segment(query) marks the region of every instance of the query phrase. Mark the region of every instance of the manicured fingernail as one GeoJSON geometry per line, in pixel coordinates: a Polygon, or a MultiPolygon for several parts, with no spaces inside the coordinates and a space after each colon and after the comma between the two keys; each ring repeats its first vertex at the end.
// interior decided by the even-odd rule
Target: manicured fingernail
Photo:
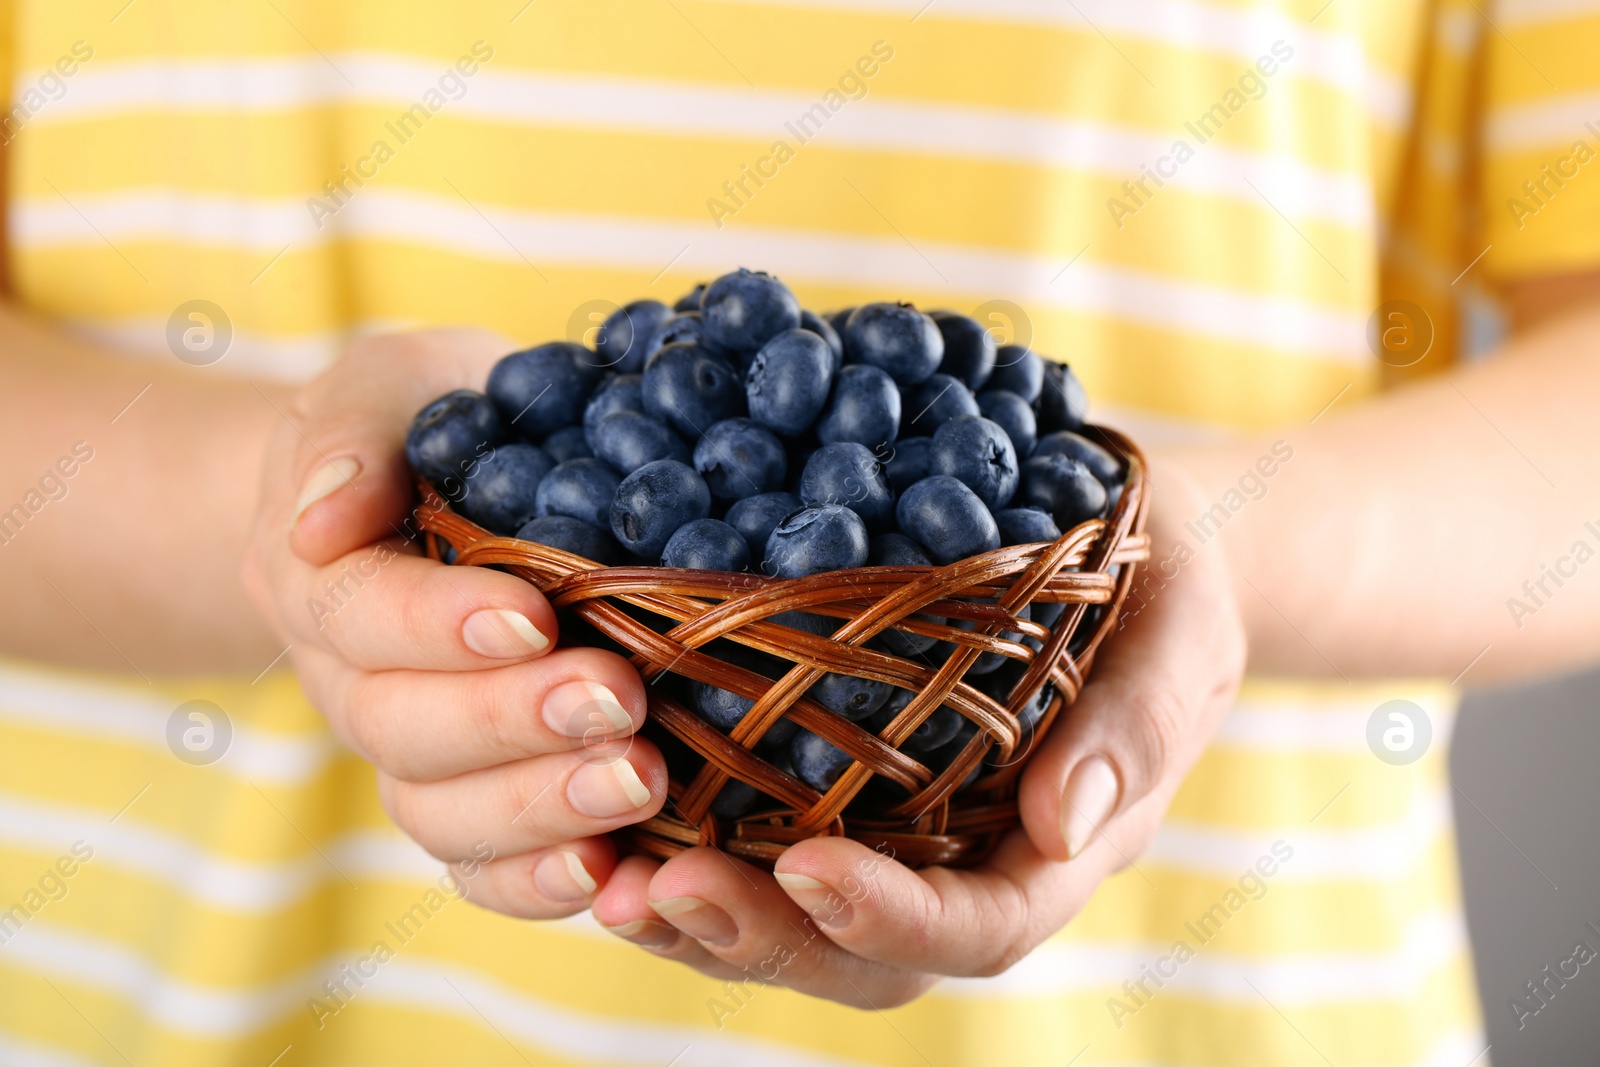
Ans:
{"type": "Polygon", "coordinates": [[[635,944],[647,947],[664,947],[677,941],[681,934],[676,928],[666,923],[652,920],[638,920],[615,926],[603,927],[610,932],[635,944]]]}
{"type": "Polygon", "coordinates": [[[475,612],[466,619],[462,628],[463,641],[474,652],[490,658],[518,658],[545,651],[550,645],[549,639],[537,629],[527,617],[518,612],[505,609],[486,609],[475,612]]]}
{"type": "Polygon", "coordinates": [[[1096,755],[1085,759],[1072,771],[1063,794],[1063,802],[1060,815],[1063,835],[1070,859],[1075,858],[1086,846],[1095,832],[1106,820],[1116,807],[1120,790],[1117,774],[1106,758],[1096,755]]]}
{"type": "Polygon", "coordinates": [[[597,883],[583,865],[581,860],[575,853],[564,850],[556,850],[541,860],[534,870],[534,882],[541,893],[553,900],[568,901],[587,898],[597,890],[597,883]]]}
{"type": "Polygon", "coordinates": [[[821,881],[802,874],[776,873],[775,878],[788,893],[790,897],[821,925],[835,929],[846,927],[853,917],[853,909],[849,900],[821,881]]]}
{"type": "Polygon", "coordinates": [[[346,456],[328,462],[316,469],[306,481],[298,498],[290,526],[294,525],[305,510],[315,503],[351,482],[362,468],[357,458],[346,456]]]}
{"type": "Polygon", "coordinates": [[[567,789],[569,803],[581,814],[595,818],[609,818],[635,811],[649,803],[651,794],[629,761],[623,757],[601,762],[584,762],[573,774],[567,789]]]}
{"type": "Polygon", "coordinates": [[[695,897],[686,896],[651,902],[651,907],[675,926],[697,940],[714,944],[724,944],[734,941],[738,936],[738,928],[734,921],[722,908],[695,897]]]}
{"type": "Polygon", "coordinates": [[[564,736],[576,738],[601,738],[631,732],[633,723],[630,716],[613,692],[602,684],[585,681],[573,681],[556,686],[545,697],[542,708],[543,717],[551,730],[564,736]]]}

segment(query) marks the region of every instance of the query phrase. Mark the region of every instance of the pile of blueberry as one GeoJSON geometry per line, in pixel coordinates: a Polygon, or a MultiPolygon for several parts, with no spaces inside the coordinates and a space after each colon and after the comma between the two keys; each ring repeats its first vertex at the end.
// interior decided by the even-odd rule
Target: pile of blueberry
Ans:
{"type": "MultiPolygon", "coordinates": [[[[923,313],[907,303],[873,303],[823,316],[802,309],[790,289],[771,275],[741,269],[698,287],[671,308],[652,299],[629,303],[606,319],[594,348],[559,340],[512,353],[494,365],[484,393],[456,390],[423,407],[407,434],[407,459],[459,512],[491,531],[562,549],[604,564],[636,564],[763,573],[783,579],[860,566],[945,564],[1006,545],[1053,541],[1078,523],[1107,514],[1127,473],[1117,458],[1081,434],[1087,396],[1072,370],[1019,346],[999,346],[979,322],[954,312],[923,313]]],[[[829,788],[851,759],[823,739],[784,720],[768,731],[756,750],[821,791],[829,788]]],[[[912,699],[911,692],[845,675],[827,675],[807,695],[875,733],[912,699]]],[[[956,711],[941,707],[900,747],[934,766],[951,761],[977,729],[956,711]]],[[[687,702],[717,727],[730,730],[753,704],[744,697],[697,682],[685,684],[687,702]]],[[[1003,701],[1024,665],[990,652],[968,669],[969,680],[1003,701]]],[[[938,664],[953,645],[893,629],[874,640],[884,650],[938,664]]],[[[781,677],[790,665],[725,640],[707,650],[767,677],[781,677]]],[[[733,816],[757,803],[756,791],[735,780],[719,797],[715,811],[733,816]]],[[[839,621],[791,611],[783,622],[824,635],[839,621]]],[[[1032,620],[1051,625],[1062,606],[1034,604],[1032,620]]],[[[1048,698],[1042,693],[1030,711],[1036,721],[1048,698]]]]}

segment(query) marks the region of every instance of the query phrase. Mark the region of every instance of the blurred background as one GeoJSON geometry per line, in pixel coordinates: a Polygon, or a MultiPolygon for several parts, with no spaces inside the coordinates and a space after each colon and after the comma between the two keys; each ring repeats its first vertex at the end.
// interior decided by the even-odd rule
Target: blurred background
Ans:
{"type": "Polygon", "coordinates": [[[1492,1051],[1482,1060],[1498,1067],[1558,1067],[1600,1064],[1600,959],[1585,966],[1537,1014],[1519,1021],[1507,1003],[1514,997],[1530,1003],[1525,984],[1570,957],[1580,939],[1600,953],[1600,938],[1584,925],[1600,926],[1600,775],[1596,775],[1596,754],[1600,752],[1600,671],[1520,687],[1478,691],[1465,700],[1456,726],[1451,762],[1468,922],[1477,957],[1478,981],[1492,1051]]]}

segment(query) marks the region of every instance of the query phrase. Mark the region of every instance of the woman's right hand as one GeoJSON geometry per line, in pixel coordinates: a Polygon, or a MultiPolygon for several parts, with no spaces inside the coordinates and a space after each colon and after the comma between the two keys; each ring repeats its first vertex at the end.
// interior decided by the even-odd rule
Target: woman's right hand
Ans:
{"type": "Polygon", "coordinates": [[[513,345],[491,333],[436,330],[361,340],[295,398],[267,451],[261,494],[243,572],[252,597],[281,637],[309,699],[322,711],[337,737],[377,768],[381,799],[394,821],[432,855],[471,875],[472,900],[513,917],[556,918],[584,910],[618,862],[607,832],[649,817],[664,804],[667,777],[660,751],[633,733],[643,723],[646,703],[641,681],[627,661],[609,652],[583,648],[556,649],[555,613],[537,589],[517,577],[482,567],[449,567],[423,557],[411,540],[413,484],[402,448],[413,413],[434,397],[456,388],[482,388],[489,367],[513,345]]]}

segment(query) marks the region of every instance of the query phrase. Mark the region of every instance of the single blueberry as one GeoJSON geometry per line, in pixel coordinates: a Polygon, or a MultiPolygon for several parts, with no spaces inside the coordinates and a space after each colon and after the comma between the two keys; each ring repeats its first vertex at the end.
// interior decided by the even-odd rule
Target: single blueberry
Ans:
{"type": "Polygon", "coordinates": [[[930,464],[931,474],[952,476],[972,489],[990,510],[1003,508],[1015,494],[1019,481],[1018,459],[1010,438],[999,425],[981,416],[973,415],[955,418],[941,426],[934,436],[930,464]]]}
{"type": "Polygon", "coordinates": [[[736,819],[747,814],[755,808],[762,795],[755,787],[736,779],[730,779],[717,794],[711,805],[711,812],[721,818],[736,819]]]}
{"type": "MultiPolygon", "coordinates": [[[[930,566],[932,562],[915,541],[903,534],[887,533],[873,538],[869,545],[868,566],[930,566]]],[[[905,657],[919,656],[938,643],[937,638],[895,629],[886,629],[872,640],[884,650],[905,657]]],[[[915,618],[934,623],[944,622],[940,617],[919,613],[915,618]]]]}
{"type": "Polygon", "coordinates": [[[1047,433],[1062,431],[1076,431],[1082,426],[1087,416],[1088,402],[1086,391],[1078,378],[1067,365],[1051,363],[1046,369],[1043,388],[1037,401],[1038,409],[1037,414],[1040,431],[1047,433]]]}
{"type": "Polygon", "coordinates": [[[536,495],[536,514],[540,517],[552,515],[564,515],[579,519],[602,529],[609,525],[610,508],[620,481],[618,474],[602,460],[585,457],[560,464],[550,471],[539,485],[536,495]]]}
{"type": "Polygon", "coordinates": [[[911,437],[894,442],[890,457],[885,464],[885,472],[892,488],[897,495],[904,492],[909,486],[931,474],[931,458],[933,443],[931,437],[911,437]]]}
{"type": "Polygon", "coordinates": [[[978,322],[967,316],[947,310],[931,314],[944,340],[944,354],[938,370],[942,373],[959,379],[970,389],[975,391],[984,387],[993,371],[996,360],[996,346],[993,336],[978,322]]]}
{"type": "Polygon", "coordinates": [[[836,311],[825,313],[822,317],[841,337],[841,344],[843,332],[850,316],[856,309],[852,307],[847,307],[836,311]]]}
{"type": "Polygon", "coordinates": [[[693,454],[693,463],[716,498],[734,500],[780,490],[784,483],[787,469],[785,449],[778,438],[750,418],[730,418],[712,425],[696,445],[693,454]]]}
{"type": "Polygon", "coordinates": [[[775,335],[759,350],[750,365],[745,385],[745,393],[751,418],[778,434],[792,436],[802,434],[814,424],[827,402],[832,381],[832,356],[828,344],[820,335],[804,329],[794,329],[775,335]]]}
{"type": "Polygon", "coordinates": [[[902,411],[904,415],[900,429],[901,438],[921,435],[932,436],[941,425],[953,418],[978,415],[979,409],[975,396],[959,379],[943,374],[934,374],[924,382],[909,388],[902,396],[902,411]]]}
{"type": "Polygon", "coordinates": [[[602,364],[622,373],[636,373],[642,369],[649,341],[657,330],[674,312],[657,300],[644,299],[627,304],[613,312],[602,325],[596,347],[602,364]]]}
{"type": "Polygon", "coordinates": [[[664,421],[687,440],[697,440],[713,423],[742,414],[744,395],[738,372],[726,359],[700,344],[679,343],[665,347],[652,356],[643,373],[642,394],[646,412],[664,421]]]}
{"type": "Polygon", "coordinates": [[[790,752],[797,777],[820,792],[827,792],[853,762],[853,758],[820,737],[806,730],[800,729],[791,743],[790,752]]]}
{"type": "Polygon", "coordinates": [[[972,490],[953,476],[933,475],[912,485],[900,499],[896,511],[900,530],[916,540],[937,564],[947,564],[1000,547],[999,532],[990,511],[972,490]]]}
{"type": "Polygon", "coordinates": [[[609,516],[611,530],[621,544],[631,552],[648,557],[659,557],[672,533],[685,523],[710,515],[711,495],[703,479],[689,465],[673,460],[659,460],[644,465],[631,473],[619,485],[609,516]]]}
{"type": "Polygon", "coordinates": [[[678,528],[670,537],[663,550],[661,565],[667,567],[735,572],[749,570],[750,554],[746,540],[729,525],[717,519],[703,518],[691,521],[678,528]]]}
{"type": "MultiPolygon", "coordinates": [[[[929,768],[941,772],[954,764],[978,732],[978,727],[969,720],[964,720],[959,724],[956,736],[942,746],[926,754],[924,761],[929,768]]],[[[958,792],[970,786],[983,769],[983,763],[980,759],[973,768],[958,784],[955,791],[958,792]]]]}
{"type": "Polygon", "coordinates": [[[843,362],[843,344],[838,332],[829,321],[808,310],[802,310],[800,328],[814,333],[823,338],[828,345],[831,353],[830,372],[836,375],[843,362]]]}
{"type": "Polygon", "coordinates": [[[870,529],[881,530],[892,522],[894,498],[883,472],[882,466],[865,446],[854,443],[837,443],[822,446],[811,455],[802,472],[798,495],[807,507],[814,508],[826,505],[842,505],[856,512],[870,529]]]}
{"type": "MultiPolygon", "coordinates": [[[[1017,660],[1007,659],[999,669],[974,680],[974,687],[1002,705],[1008,705],[1012,691],[1027,669],[1027,664],[1017,660]]],[[[1046,684],[1017,713],[1026,735],[1041,719],[1053,694],[1052,688],[1046,684]]]]}
{"type": "Polygon", "coordinates": [[[699,312],[702,298],[707,286],[704,282],[696,284],[691,291],[678,299],[673,306],[673,310],[678,313],[691,312],[699,312]]]}
{"type": "Polygon", "coordinates": [[[763,272],[753,272],[742,268],[735,272],[723,275],[710,284],[701,300],[701,314],[707,334],[715,345],[731,351],[755,351],[778,333],[800,327],[800,306],[792,292],[781,281],[763,272]]]}
{"type": "Polygon", "coordinates": [[[656,352],[670,344],[685,343],[697,343],[713,350],[717,350],[705,335],[703,321],[697,310],[678,314],[662,322],[648,340],[644,355],[646,365],[656,352]]]}
{"type": "Polygon", "coordinates": [[[1082,462],[1060,453],[1048,453],[1030,458],[1023,466],[1021,491],[1018,495],[1019,504],[1049,512],[1060,529],[1068,531],[1080,523],[1105,514],[1108,499],[1105,487],[1082,462]]]}
{"type": "Polygon", "coordinates": [[[937,370],[943,356],[944,342],[938,328],[932,320],[909,304],[873,303],[858,307],[851,315],[841,335],[847,356],[851,362],[864,363],[885,370],[899,385],[912,385],[924,381],[937,370]]]}
{"type": "Polygon", "coordinates": [[[662,421],[641,412],[623,410],[610,413],[600,420],[591,439],[597,458],[602,459],[621,474],[626,475],[651,462],[666,459],[687,463],[691,456],[690,448],[662,421]]]}
{"type": "Polygon", "coordinates": [[[617,545],[609,533],[581,520],[564,515],[552,515],[532,519],[516,531],[516,538],[541,544],[575,554],[601,564],[612,565],[619,557],[617,545]]]}
{"type": "Polygon", "coordinates": [[[1125,476],[1121,462],[1107,450],[1082,435],[1069,431],[1058,431],[1041,436],[1032,455],[1040,456],[1058,453],[1082,462],[1108,489],[1122,485],[1125,476]]]}
{"type": "Polygon", "coordinates": [[[996,513],[995,518],[1000,533],[1002,546],[1048,542],[1053,542],[1061,537],[1062,532],[1048,513],[1032,507],[1002,509],[996,513]]]}
{"type": "Polygon", "coordinates": [[[570,426],[557,431],[545,439],[539,446],[545,451],[559,464],[574,459],[593,457],[593,453],[588,444],[583,428],[578,426],[570,426]]]}
{"type": "Polygon", "coordinates": [[[840,504],[804,509],[788,517],[773,530],[765,547],[763,572],[781,578],[795,578],[817,573],[855,568],[864,565],[868,556],[868,535],[865,525],[855,512],[840,504]]]}
{"type": "Polygon", "coordinates": [[[872,714],[888,699],[893,688],[891,684],[838,673],[828,673],[809,688],[807,695],[848,720],[860,720],[872,714]]]}
{"type": "Polygon", "coordinates": [[[601,419],[616,411],[644,412],[641,375],[635,373],[610,376],[597,387],[584,408],[582,424],[591,451],[596,451],[595,431],[601,419]]]}
{"type": "MultiPolygon", "coordinates": [[[[702,717],[725,732],[730,731],[741,721],[753,706],[755,701],[704,682],[694,681],[689,685],[689,702],[702,717]]],[[[720,641],[705,650],[726,662],[769,679],[776,679],[787,673],[788,663],[733,643],[720,641]]],[[[798,728],[788,718],[780,718],[763,733],[760,747],[764,750],[787,746],[798,728]]]]}
{"type": "Polygon", "coordinates": [[[493,404],[482,394],[468,390],[457,390],[431,401],[417,414],[408,431],[405,448],[407,460],[417,474],[437,482],[452,478],[460,480],[484,453],[504,439],[501,422],[493,404]]]}
{"type": "MultiPolygon", "coordinates": [[[[963,720],[960,714],[947,706],[939,706],[899,746],[903,751],[913,754],[926,753],[943,746],[955,737],[963,720]]],[[[910,690],[896,688],[894,692],[878,711],[861,725],[874,734],[880,734],[917,694],[910,690]]]]}
{"type": "Polygon", "coordinates": [[[979,411],[983,416],[1000,425],[1010,438],[1019,460],[1025,459],[1032,453],[1037,437],[1037,426],[1035,414],[1031,406],[1017,394],[1001,389],[988,389],[978,394],[977,399],[979,411]]]}
{"type": "Polygon", "coordinates": [[[584,346],[567,342],[549,342],[509,354],[495,364],[488,377],[486,393],[494,403],[505,426],[529,439],[538,438],[563,427],[579,423],[588,397],[603,375],[595,356],[584,346]]]}
{"type": "Polygon", "coordinates": [[[875,367],[847,364],[834,379],[831,399],[816,427],[818,439],[825,444],[853,442],[877,449],[896,441],[902,413],[902,399],[897,387],[887,373],[875,367]]]}
{"type": "Polygon", "coordinates": [[[525,442],[498,446],[478,462],[457,507],[464,515],[493,533],[510,536],[536,514],[536,493],[541,482],[555,466],[554,460],[541,449],[525,442]]]}
{"type": "Polygon", "coordinates": [[[1044,382],[1045,365],[1043,360],[1028,348],[1017,345],[1005,345],[997,350],[994,369],[985,385],[986,389],[1005,389],[1015,393],[1032,405],[1039,399],[1044,382]]]}
{"type": "Polygon", "coordinates": [[[788,515],[803,508],[803,504],[797,496],[786,492],[769,492],[738,500],[728,509],[724,520],[745,538],[753,561],[763,556],[767,541],[773,529],[788,515]]]}

